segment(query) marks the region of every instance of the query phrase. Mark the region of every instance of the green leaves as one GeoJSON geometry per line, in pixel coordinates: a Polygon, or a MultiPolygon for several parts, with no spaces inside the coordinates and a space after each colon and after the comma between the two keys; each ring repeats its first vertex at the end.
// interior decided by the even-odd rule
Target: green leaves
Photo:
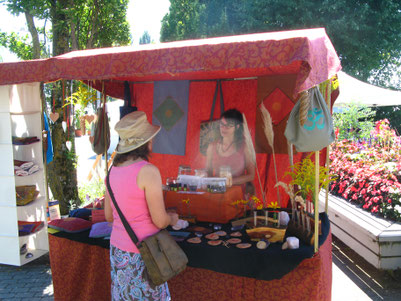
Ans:
{"type": "Polygon", "coordinates": [[[376,1],[366,0],[351,1],[347,0],[330,1],[326,0],[321,1],[307,0],[303,1],[295,0],[255,0],[239,1],[217,0],[171,0],[170,13],[162,20],[161,41],[168,41],[259,32],[276,31],[323,27],[325,28],[340,58],[344,71],[362,80],[369,80],[373,83],[401,88],[401,81],[391,82],[391,78],[401,73],[401,63],[399,59],[401,55],[401,1],[397,0],[376,1]]]}
{"type": "Polygon", "coordinates": [[[338,140],[346,139],[351,140],[365,139],[369,137],[374,125],[373,117],[375,116],[375,112],[370,108],[365,105],[360,104],[352,102],[346,106],[343,112],[333,114],[334,127],[339,129],[339,133],[338,140]]]}
{"type": "MultiPolygon", "coordinates": [[[[315,196],[315,163],[311,160],[312,152],[307,157],[293,166],[291,171],[285,173],[285,176],[289,175],[292,179],[290,183],[291,185],[295,185],[299,188],[296,194],[300,194],[305,200],[309,198],[314,200],[315,196]]],[[[320,166],[319,171],[319,183],[320,187],[325,187],[334,177],[328,175],[328,170],[326,167],[320,166]]]]}

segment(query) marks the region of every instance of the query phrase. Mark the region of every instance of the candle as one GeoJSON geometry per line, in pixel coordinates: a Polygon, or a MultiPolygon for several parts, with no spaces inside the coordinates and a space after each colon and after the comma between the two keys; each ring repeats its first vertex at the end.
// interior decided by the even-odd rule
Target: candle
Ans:
{"type": "Polygon", "coordinates": [[[258,212],[254,211],[254,224],[255,228],[257,224],[257,213],[258,212]]]}
{"type": "Polygon", "coordinates": [[[268,210],[265,210],[265,224],[267,227],[268,221],[268,210]]]}
{"type": "Polygon", "coordinates": [[[278,212],[277,215],[277,226],[279,229],[280,225],[280,212],[278,212]]]}

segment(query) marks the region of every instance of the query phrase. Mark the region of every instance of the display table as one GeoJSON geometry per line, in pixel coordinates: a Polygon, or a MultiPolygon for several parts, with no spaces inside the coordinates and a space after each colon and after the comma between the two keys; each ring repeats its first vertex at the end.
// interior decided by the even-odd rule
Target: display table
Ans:
{"type": "MultiPolygon", "coordinates": [[[[294,300],[330,300],[332,275],[331,270],[332,261],[331,252],[331,234],[327,217],[325,214],[322,219],[323,232],[319,239],[321,245],[317,254],[311,257],[314,247],[302,245],[299,250],[289,250],[281,251],[281,244],[273,244],[263,251],[254,248],[248,249],[227,248],[223,246],[193,245],[186,242],[179,243],[188,256],[189,260],[188,268],[182,273],[169,281],[169,287],[173,300],[279,300],[287,299],[294,300]],[[250,261],[255,261],[251,266],[250,261]],[[271,278],[272,280],[262,280],[271,278]]],[[[58,233],[54,235],[49,235],[50,255],[55,300],[110,300],[110,280],[109,251],[107,247],[107,242],[102,239],[88,239],[84,232],[79,234],[58,233]]]]}
{"type": "Polygon", "coordinates": [[[164,191],[165,208],[175,208],[180,215],[188,215],[190,214],[196,216],[197,221],[203,221],[219,223],[226,223],[242,214],[243,214],[243,207],[234,205],[231,203],[243,199],[243,195],[241,186],[233,186],[228,188],[225,193],[218,193],[198,192],[199,194],[181,191],[180,192],[170,191],[164,191]],[[188,200],[188,205],[184,202],[188,200]]]}

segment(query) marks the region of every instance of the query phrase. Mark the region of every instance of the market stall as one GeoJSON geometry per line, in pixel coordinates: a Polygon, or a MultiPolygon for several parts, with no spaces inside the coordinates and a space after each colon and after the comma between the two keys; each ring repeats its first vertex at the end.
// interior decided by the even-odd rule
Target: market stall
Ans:
{"type": "MultiPolygon", "coordinates": [[[[331,78],[341,69],[339,60],[324,28],[283,32],[266,33],[149,45],[77,51],[49,59],[0,64],[0,85],[11,85],[32,82],[47,82],[57,80],[81,80],[113,97],[124,98],[124,85],[129,84],[132,97],[130,103],[146,113],[149,120],[162,125],[161,140],[155,139],[154,152],[150,161],[160,168],[164,183],[170,177],[176,177],[179,165],[189,165],[193,170],[206,167],[205,157],[200,151],[200,123],[209,119],[217,80],[221,80],[225,109],[236,108],[246,116],[256,147],[256,163],[260,177],[254,181],[259,196],[264,192],[268,204],[280,202],[282,208],[287,208],[289,197],[281,187],[278,192],[274,187],[277,179],[284,181],[284,175],[290,164],[284,132],[289,114],[301,93],[331,78]],[[273,118],[275,159],[273,163],[272,150],[262,132],[260,106],[263,102],[273,118]]],[[[246,294],[254,296],[255,300],[273,299],[261,291],[267,290],[275,296],[287,297],[308,295],[310,299],[330,300],[331,276],[331,236],[327,219],[326,230],[319,238],[320,250],[313,257],[313,247],[301,244],[300,250],[312,249],[305,258],[291,253],[298,263],[277,278],[260,279],[254,274],[237,275],[228,271],[214,270],[203,263],[189,268],[182,274],[171,281],[171,294],[178,300],[190,300],[185,294],[185,287],[196,285],[204,293],[209,288],[208,299],[213,300],[211,295],[216,294],[216,300],[235,299],[253,300],[246,294]],[[208,284],[201,279],[212,279],[208,284]]],[[[92,296],[108,285],[108,257],[108,252],[89,240],[49,235],[49,239],[55,298],[62,300],[69,290],[70,297],[78,294],[76,284],[81,285],[86,296],[92,296]],[[67,278],[75,284],[70,286],[64,286],[67,278]],[[91,271],[87,277],[85,271],[91,271]]],[[[230,203],[237,201],[242,195],[228,190],[223,196],[209,194],[199,195],[184,195],[194,207],[192,213],[203,217],[199,220],[207,221],[208,212],[202,211],[202,202],[215,199],[218,204],[225,202],[229,205],[224,212],[226,220],[237,217],[230,203]]],[[[180,207],[182,202],[170,190],[165,196],[168,206],[180,207]]],[[[265,250],[282,254],[281,244],[265,250]]],[[[224,246],[215,246],[212,252],[222,252],[224,258],[226,250],[224,246]]],[[[220,111],[219,100],[212,116],[218,118],[220,111]]],[[[298,161],[306,154],[296,153],[293,160],[298,161]]],[[[251,249],[242,250],[241,256],[248,256],[251,249]]],[[[193,249],[189,248],[186,252],[193,255],[193,249]]],[[[106,301],[109,295],[105,290],[105,297],[106,301]]],[[[192,300],[202,300],[203,296],[192,300]]],[[[326,154],[320,153],[323,160],[326,154]]]]}
{"type": "MultiPolygon", "coordinates": [[[[332,279],[331,268],[332,257],[331,250],[331,235],[327,215],[322,215],[323,231],[319,239],[321,245],[318,253],[313,257],[313,247],[302,245],[300,249],[281,251],[281,244],[274,244],[266,250],[250,249],[239,249],[232,245],[228,248],[223,246],[216,248],[205,243],[194,245],[185,241],[178,243],[189,256],[189,265],[185,271],[169,281],[169,287],[173,300],[280,300],[284,299],[299,300],[331,300],[331,283],[332,279]]],[[[93,239],[88,239],[89,230],[75,234],[60,232],[49,236],[52,274],[55,300],[109,300],[110,292],[109,255],[108,242],[101,238],[93,239]]]]}

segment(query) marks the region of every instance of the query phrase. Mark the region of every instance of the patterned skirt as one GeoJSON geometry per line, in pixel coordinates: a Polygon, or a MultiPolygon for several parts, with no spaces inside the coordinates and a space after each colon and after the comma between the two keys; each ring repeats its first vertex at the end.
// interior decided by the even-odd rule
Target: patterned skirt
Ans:
{"type": "Polygon", "coordinates": [[[146,278],[146,273],[144,273],[145,265],[140,254],[127,252],[120,249],[110,244],[111,279],[111,293],[113,301],[122,300],[133,300],[150,301],[154,300],[163,301],[167,301],[171,300],[167,283],[152,288],[149,284],[146,278]]]}

